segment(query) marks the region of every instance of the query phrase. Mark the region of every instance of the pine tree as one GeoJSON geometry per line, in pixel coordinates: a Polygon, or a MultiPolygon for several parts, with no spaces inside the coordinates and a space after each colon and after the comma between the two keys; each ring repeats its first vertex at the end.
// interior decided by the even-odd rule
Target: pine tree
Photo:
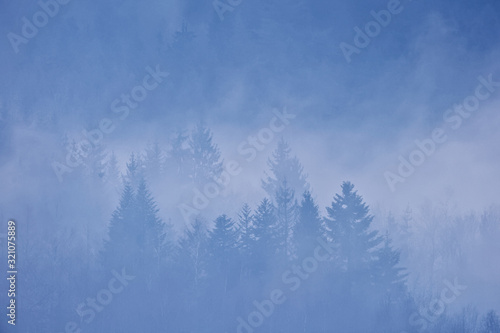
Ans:
{"type": "Polygon", "coordinates": [[[189,177],[190,171],[192,168],[192,164],[190,158],[189,144],[188,143],[189,136],[185,134],[185,131],[178,131],[174,137],[171,142],[171,147],[168,152],[168,156],[165,163],[166,172],[182,182],[187,182],[189,177]]]}
{"type": "Polygon", "coordinates": [[[331,206],[326,208],[328,215],[325,221],[330,231],[331,237],[338,247],[338,251],[339,259],[344,271],[349,272],[361,271],[367,269],[374,258],[374,249],[380,244],[382,240],[376,231],[369,231],[373,218],[369,213],[368,207],[354,189],[354,185],[349,182],[342,183],[342,195],[336,194],[331,206]]]}
{"type": "Polygon", "coordinates": [[[143,163],[140,158],[136,154],[132,153],[126,165],[126,173],[123,181],[129,183],[134,191],[138,188],[139,184],[144,177],[143,167],[143,163]]]}
{"type": "Polygon", "coordinates": [[[208,233],[201,220],[197,218],[194,222],[191,228],[187,228],[183,236],[179,242],[176,257],[176,265],[182,275],[185,282],[189,285],[199,288],[206,278],[206,273],[208,258],[208,233]]]}
{"type": "Polygon", "coordinates": [[[284,179],[277,190],[275,195],[276,209],[276,223],[274,226],[275,233],[278,238],[276,240],[279,247],[278,249],[282,257],[293,257],[294,251],[292,244],[292,232],[297,219],[297,204],[294,198],[295,195],[293,189],[289,187],[286,179],[284,179]]]}
{"type": "Polygon", "coordinates": [[[287,142],[282,137],[278,143],[277,149],[273,152],[272,157],[268,159],[268,165],[270,170],[262,181],[262,187],[270,197],[274,197],[279,189],[283,184],[286,181],[289,187],[296,193],[302,193],[310,188],[307,182],[307,177],[303,172],[303,168],[297,157],[291,155],[291,150],[287,142]]]}
{"type": "Polygon", "coordinates": [[[140,227],[135,222],[135,196],[132,188],[129,183],[125,183],[118,208],[113,213],[109,226],[108,239],[105,243],[102,255],[104,265],[108,268],[113,268],[117,266],[124,267],[136,266],[137,248],[136,244],[137,236],[140,231],[140,227]]]}
{"type": "Polygon", "coordinates": [[[176,274],[176,291],[178,295],[179,303],[176,307],[183,318],[187,318],[186,314],[193,313],[196,315],[188,322],[182,323],[184,331],[199,332],[204,318],[206,301],[204,297],[207,289],[207,273],[209,261],[208,246],[208,233],[204,225],[201,220],[197,218],[191,227],[186,230],[178,245],[174,262],[174,268],[173,273],[176,274]]]}
{"type": "Polygon", "coordinates": [[[89,176],[93,179],[101,181],[105,181],[106,169],[106,164],[107,154],[103,145],[101,144],[93,146],[89,143],[89,147],[79,147],[82,155],[84,168],[84,173],[89,176]]]}
{"type": "Polygon", "coordinates": [[[208,288],[206,288],[206,297],[212,317],[218,330],[222,330],[227,321],[227,316],[232,308],[230,305],[230,292],[233,291],[239,280],[239,268],[237,242],[237,232],[235,224],[232,220],[225,215],[221,215],[215,221],[215,228],[209,233],[208,249],[209,253],[208,278],[208,288]]]}
{"type": "Polygon", "coordinates": [[[219,178],[223,170],[223,163],[221,159],[221,155],[217,145],[213,143],[212,135],[209,129],[202,124],[198,124],[195,128],[191,135],[189,142],[191,153],[191,161],[192,165],[191,176],[192,181],[198,186],[202,186],[219,178]]]}
{"type": "Polygon", "coordinates": [[[490,310],[484,317],[482,323],[482,327],[480,331],[480,333],[500,333],[500,319],[499,317],[494,310],[490,310]]]}
{"type": "Polygon", "coordinates": [[[249,252],[249,247],[251,232],[253,218],[252,211],[249,205],[245,203],[242,208],[238,216],[238,247],[240,251],[241,255],[244,259],[248,258],[249,252]]]}
{"type": "Polygon", "coordinates": [[[399,226],[399,233],[397,237],[397,243],[395,243],[400,250],[401,248],[401,259],[403,262],[407,262],[410,253],[412,233],[412,224],[413,222],[412,211],[409,205],[405,209],[403,213],[402,220],[399,226]]]}
{"type": "Polygon", "coordinates": [[[146,149],[145,159],[144,163],[145,167],[145,173],[147,181],[150,183],[157,181],[160,179],[163,173],[164,163],[164,159],[163,154],[158,141],[156,141],[146,149]]]}
{"type": "Polygon", "coordinates": [[[376,261],[374,262],[374,266],[372,270],[372,279],[375,285],[376,290],[380,291],[385,299],[385,301],[390,303],[399,300],[403,300],[405,289],[405,283],[407,275],[404,268],[399,267],[400,259],[400,251],[392,249],[391,241],[387,232],[384,238],[383,245],[380,249],[376,251],[376,261]]]}
{"type": "Polygon", "coordinates": [[[139,218],[138,223],[142,224],[143,233],[138,236],[139,244],[141,247],[141,254],[143,257],[143,266],[146,271],[150,272],[151,276],[155,271],[155,275],[159,274],[160,265],[165,257],[166,256],[165,249],[167,245],[166,242],[165,225],[158,216],[159,210],[147,187],[145,180],[141,179],[138,186],[136,197],[136,213],[139,218]]]}
{"type": "Polygon", "coordinates": [[[218,217],[215,221],[215,226],[209,235],[209,247],[211,266],[218,273],[227,273],[230,264],[235,261],[237,246],[237,230],[234,222],[224,214],[218,217]]]}
{"type": "Polygon", "coordinates": [[[354,186],[349,182],[344,182],[341,187],[342,193],[336,194],[330,207],[327,207],[327,216],[325,220],[330,240],[334,243],[334,268],[330,275],[335,290],[330,297],[335,299],[337,304],[332,302],[330,311],[339,306],[342,310],[336,314],[336,317],[324,320],[328,321],[332,320],[338,322],[340,326],[348,325],[352,331],[366,331],[370,328],[368,322],[361,319],[359,314],[363,314],[363,318],[369,316],[373,313],[372,303],[367,301],[373,293],[373,268],[377,258],[377,251],[382,241],[377,232],[370,230],[373,217],[369,213],[369,208],[363,201],[362,197],[354,190],[354,186]]]}
{"type": "Polygon", "coordinates": [[[115,154],[113,150],[107,163],[106,170],[106,180],[115,190],[119,191],[121,188],[121,177],[118,165],[118,162],[115,154]]]}
{"type": "MultiPolygon", "coordinates": [[[[138,325],[138,321],[144,321],[149,327],[157,325],[161,316],[160,311],[161,297],[156,291],[160,285],[160,273],[165,255],[165,227],[158,215],[158,210],[155,202],[148,190],[144,178],[139,180],[135,195],[131,184],[126,180],[119,205],[113,214],[109,228],[109,239],[106,241],[102,255],[106,270],[111,269],[118,270],[122,269],[134,276],[134,287],[128,291],[134,297],[143,297],[149,301],[142,305],[138,311],[128,304],[123,304],[120,311],[133,312],[121,325],[123,326],[138,325]]],[[[112,316],[117,316],[117,312],[112,316]]]]}
{"type": "Polygon", "coordinates": [[[406,315],[404,312],[408,305],[408,300],[405,282],[408,275],[405,273],[405,269],[399,266],[400,258],[400,251],[393,249],[388,231],[386,232],[382,247],[376,251],[376,259],[371,270],[370,276],[371,280],[371,290],[368,294],[372,302],[376,305],[374,311],[377,320],[376,331],[389,331],[395,327],[403,327],[406,323],[400,319],[406,315]]]}
{"type": "Polygon", "coordinates": [[[139,183],[136,195],[130,183],[126,182],[123,191],[118,208],[114,212],[109,227],[109,238],[105,244],[103,255],[107,265],[119,265],[128,267],[131,269],[136,269],[140,266],[142,272],[146,273],[150,277],[159,273],[159,266],[166,254],[164,249],[169,246],[166,242],[166,232],[168,229],[158,216],[158,209],[155,202],[150,193],[143,178],[139,183]]]}
{"type": "Polygon", "coordinates": [[[189,30],[187,23],[183,23],[181,29],[181,30],[176,31],[174,35],[174,39],[173,48],[181,48],[186,44],[192,42],[196,36],[195,35],[193,31],[189,30]]]}
{"type": "Polygon", "coordinates": [[[255,273],[258,274],[262,273],[268,269],[268,265],[277,252],[276,239],[273,230],[276,221],[275,214],[275,210],[271,202],[267,198],[263,198],[255,213],[253,224],[250,230],[250,242],[249,246],[250,258],[250,270],[255,273]]]}
{"type": "Polygon", "coordinates": [[[304,258],[311,255],[311,251],[318,243],[318,237],[325,238],[325,232],[322,220],[320,216],[319,209],[310,192],[306,191],[303,195],[301,203],[298,209],[298,216],[297,223],[294,229],[294,238],[297,250],[297,255],[299,259],[304,258]]]}

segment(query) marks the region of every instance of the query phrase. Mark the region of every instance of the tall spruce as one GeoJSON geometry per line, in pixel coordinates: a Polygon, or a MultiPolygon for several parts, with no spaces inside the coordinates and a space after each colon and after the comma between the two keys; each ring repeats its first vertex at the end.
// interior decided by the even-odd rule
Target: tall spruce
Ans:
{"type": "Polygon", "coordinates": [[[159,180],[163,174],[164,170],[164,158],[163,153],[159,144],[158,141],[154,141],[153,143],[146,148],[144,161],[145,173],[146,178],[151,185],[154,182],[159,180]]]}
{"type": "Polygon", "coordinates": [[[277,237],[276,242],[278,246],[278,253],[284,258],[291,258],[294,254],[294,250],[292,242],[293,233],[293,229],[296,223],[297,217],[297,203],[296,203],[294,190],[288,186],[287,180],[283,179],[275,194],[276,216],[276,221],[274,227],[275,236],[277,237]]]}
{"type": "Polygon", "coordinates": [[[369,213],[369,207],[364,203],[362,198],[354,189],[354,185],[349,182],[344,182],[341,187],[342,189],[342,194],[336,194],[330,207],[327,207],[327,215],[325,222],[329,230],[330,236],[337,248],[337,260],[340,270],[347,275],[350,283],[354,283],[354,279],[364,279],[371,268],[376,258],[376,249],[382,243],[382,238],[378,236],[378,232],[370,229],[373,218],[369,213]]]}
{"type": "Polygon", "coordinates": [[[238,215],[238,247],[241,255],[243,259],[248,259],[251,230],[253,223],[253,216],[252,211],[249,205],[245,203],[241,209],[238,215]]]}
{"type": "Polygon", "coordinates": [[[209,307],[209,311],[213,317],[217,330],[223,330],[228,321],[228,315],[232,308],[230,301],[230,295],[239,281],[239,274],[240,272],[238,259],[237,236],[237,231],[234,221],[225,215],[222,215],[216,218],[214,229],[209,233],[208,248],[209,255],[208,274],[208,286],[205,293],[209,307]]]}
{"type": "Polygon", "coordinates": [[[191,180],[198,186],[202,186],[219,178],[223,169],[223,164],[218,146],[213,142],[212,133],[204,124],[198,124],[190,135],[189,145],[191,152],[191,164],[192,168],[191,173],[191,180]]]}
{"type": "Polygon", "coordinates": [[[400,251],[393,248],[388,234],[386,231],[383,242],[383,246],[376,251],[376,259],[372,271],[372,280],[377,291],[386,303],[392,303],[396,301],[402,301],[405,296],[405,284],[407,275],[404,268],[400,267],[400,251]]]}
{"type": "Polygon", "coordinates": [[[126,173],[123,179],[124,182],[128,182],[134,191],[136,191],[141,181],[144,177],[143,162],[138,154],[132,153],[129,158],[129,160],[126,164],[126,173]]]}
{"type": "Polygon", "coordinates": [[[266,198],[264,198],[259,205],[255,213],[252,227],[250,229],[250,242],[249,246],[250,262],[250,270],[255,274],[259,274],[264,272],[269,269],[269,265],[272,259],[277,253],[276,237],[273,231],[273,227],[276,221],[275,210],[270,200],[266,198]]]}
{"type": "Polygon", "coordinates": [[[137,239],[141,232],[140,226],[136,221],[136,208],[135,195],[131,185],[127,181],[124,186],[119,204],[112,215],[108,230],[108,238],[105,242],[102,257],[104,264],[107,269],[126,267],[136,267],[138,264],[138,248],[137,239]]]}
{"type": "Polygon", "coordinates": [[[184,282],[192,286],[198,290],[205,280],[206,279],[208,260],[208,232],[203,222],[198,218],[196,218],[192,226],[187,228],[179,242],[175,261],[177,268],[183,277],[184,282]]]}
{"type": "Polygon", "coordinates": [[[189,137],[184,131],[178,131],[173,138],[170,143],[170,148],[167,152],[167,156],[165,162],[165,168],[166,173],[173,177],[177,179],[182,183],[187,183],[189,180],[189,176],[192,165],[190,158],[190,153],[188,141],[189,137]]]}
{"type": "Polygon", "coordinates": [[[499,317],[494,310],[490,310],[484,317],[482,320],[481,326],[480,333],[500,333],[500,319],[499,317]]]}
{"type": "Polygon", "coordinates": [[[286,180],[288,186],[296,193],[300,194],[309,189],[309,185],[307,182],[307,175],[304,174],[302,165],[297,157],[291,155],[291,149],[286,141],[282,138],[281,138],[276,149],[272,154],[267,163],[269,168],[269,172],[266,172],[265,177],[262,181],[262,187],[270,197],[274,198],[279,189],[286,180]]]}
{"type": "Polygon", "coordinates": [[[116,191],[120,192],[122,184],[121,179],[121,175],[119,169],[118,162],[115,154],[113,150],[108,161],[107,160],[106,171],[106,180],[111,187],[116,191]]]}
{"type": "MultiPolygon", "coordinates": [[[[231,219],[224,214],[216,218],[214,229],[209,234],[209,242],[208,246],[210,257],[210,264],[217,274],[227,274],[231,264],[236,260],[238,236],[236,226],[232,219],[231,219]]],[[[227,279],[227,276],[223,277],[227,279]]]]}
{"type": "Polygon", "coordinates": [[[302,196],[302,200],[298,209],[298,214],[297,223],[294,229],[294,239],[298,258],[304,258],[311,255],[312,249],[317,246],[319,237],[324,238],[325,236],[325,232],[322,219],[319,212],[319,207],[315,202],[310,192],[306,191],[302,196]]]}

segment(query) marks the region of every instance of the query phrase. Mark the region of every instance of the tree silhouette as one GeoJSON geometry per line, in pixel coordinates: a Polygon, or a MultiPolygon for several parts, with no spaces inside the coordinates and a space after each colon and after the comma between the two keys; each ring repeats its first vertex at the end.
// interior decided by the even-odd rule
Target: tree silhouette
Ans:
{"type": "Polygon", "coordinates": [[[325,238],[325,232],[322,220],[319,212],[319,208],[314,201],[310,192],[306,191],[303,195],[301,203],[298,209],[298,216],[297,223],[294,230],[294,238],[297,250],[297,256],[299,259],[311,255],[313,249],[318,243],[318,237],[325,238]]]}
{"type": "Polygon", "coordinates": [[[288,186],[288,183],[285,178],[277,190],[275,195],[276,209],[276,221],[274,227],[275,236],[277,237],[276,241],[279,253],[284,258],[289,258],[294,255],[294,251],[292,241],[293,233],[293,229],[296,223],[297,217],[297,204],[294,198],[295,195],[293,189],[288,186]]]}
{"type": "Polygon", "coordinates": [[[159,180],[163,174],[164,170],[164,158],[163,153],[157,140],[153,144],[146,148],[144,163],[145,171],[145,176],[149,183],[159,180]]]}
{"type": "Polygon", "coordinates": [[[192,165],[191,176],[193,182],[199,186],[203,186],[207,183],[219,178],[223,169],[223,163],[221,159],[221,155],[217,145],[213,143],[212,135],[209,129],[202,124],[198,124],[190,135],[189,145],[191,152],[191,161],[192,165]]]}
{"type": "Polygon", "coordinates": [[[276,241],[276,235],[273,230],[276,220],[274,207],[268,199],[264,198],[258,207],[255,213],[252,227],[250,229],[250,242],[249,246],[250,260],[250,269],[253,274],[261,274],[267,270],[272,258],[276,255],[277,250],[276,241]]]}
{"type": "Polygon", "coordinates": [[[303,168],[297,157],[291,155],[291,150],[287,142],[282,138],[281,138],[276,149],[268,160],[269,173],[266,172],[265,178],[262,181],[262,187],[271,198],[275,196],[279,189],[284,184],[285,180],[287,184],[295,193],[302,193],[310,188],[307,182],[307,176],[303,172],[303,168]]]}

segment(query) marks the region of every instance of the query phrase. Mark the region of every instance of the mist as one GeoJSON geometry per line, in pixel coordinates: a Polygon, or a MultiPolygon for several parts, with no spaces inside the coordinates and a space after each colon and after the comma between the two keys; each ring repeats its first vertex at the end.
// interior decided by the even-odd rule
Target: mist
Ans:
{"type": "Polygon", "coordinates": [[[154,1],[144,4],[126,0],[106,3],[44,0],[37,2],[0,3],[0,28],[4,36],[0,50],[0,241],[3,277],[0,283],[0,299],[3,309],[0,332],[345,332],[500,332],[500,272],[496,259],[500,253],[499,149],[500,103],[500,3],[493,1],[359,1],[352,3],[310,1],[154,1]]]}

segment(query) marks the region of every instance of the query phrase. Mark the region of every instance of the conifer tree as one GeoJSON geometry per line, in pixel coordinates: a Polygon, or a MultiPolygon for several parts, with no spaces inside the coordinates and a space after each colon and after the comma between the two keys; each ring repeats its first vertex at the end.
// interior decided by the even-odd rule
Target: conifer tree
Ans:
{"type": "Polygon", "coordinates": [[[186,331],[199,332],[201,328],[205,312],[206,297],[208,278],[209,253],[208,252],[208,233],[204,224],[198,217],[191,227],[187,228],[183,236],[179,242],[174,262],[174,269],[172,273],[176,275],[176,290],[179,303],[176,307],[183,318],[188,317],[193,319],[188,322],[182,323],[182,327],[186,331]],[[189,316],[186,314],[194,314],[194,317],[189,316]]]}
{"type": "Polygon", "coordinates": [[[240,272],[238,259],[237,234],[235,223],[224,214],[216,218],[214,229],[209,233],[208,248],[208,285],[205,291],[205,295],[215,326],[218,330],[222,330],[227,324],[227,319],[229,312],[233,312],[230,304],[232,292],[239,281],[239,274],[240,272]]]}
{"type": "Polygon", "coordinates": [[[274,208],[270,201],[266,198],[264,198],[256,210],[252,226],[250,229],[250,242],[249,246],[250,260],[250,268],[252,272],[257,274],[262,273],[267,269],[271,259],[277,254],[276,238],[277,238],[273,231],[273,227],[276,221],[274,208]]]}
{"type": "Polygon", "coordinates": [[[84,173],[88,176],[95,180],[104,181],[106,173],[106,164],[107,154],[103,145],[100,144],[95,146],[90,145],[87,147],[80,146],[80,151],[82,155],[84,169],[84,173]]]}
{"type": "Polygon", "coordinates": [[[292,257],[294,253],[294,250],[292,244],[292,234],[293,228],[296,223],[297,215],[297,204],[294,198],[295,196],[293,189],[289,187],[286,179],[284,179],[277,190],[275,195],[276,209],[275,211],[276,215],[276,222],[274,226],[273,225],[279,252],[283,258],[292,257]]]}
{"type": "Polygon", "coordinates": [[[360,332],[367,331],[370,325],[362,319],[373,314],[374,310],[370,301],[373,289],[373,271],[377,258],[377,251],[382,241],[377,231],[371,230],[371,223],[373,218],[369,213],[369,208],[363,201],[362,197],[354,190],[354,185],[349,182],[345,182],[341,185],[342,190],[341,194],[336,194],[330,207],[327,207],[327,215],[325,222],[328,229],[329,238],[333,245],[334,253],[333,269],[329,274],[333,288],[329,291],[331,300],[328,308],[332,311],[337,308],[335,316],[324,320],[331,325],[337,324],[345,327],[350,327],[351,331],[360,332]]]}
{"type": "Polygon", "coordinates": [[[252,211],[249,205],[245,203],[242,208],[238,216],[238,247],[242,257],[247,259],[249,252],[249,247],[251,232],[253,217],[252,211]]]}
{"type": "Polygon", "coordinates": [[[171,141],[171,146],[168,152],[167,157],[165,163],[166,172],[175,178],[179,179],[183,183],[188,182],[190,171],[192,168],[192,162],[190,158],[189,146],[188,142],[189,136],[183,131],[178,131],[174,137],[171,141]]]}
{"type": "Polygon", "coordinates": [[[140,157],[133,153],[132,153],[126,165],[126,173],[124,177],[124,182],[128,182],[134,191],[136,191],[138,187],[140,182],[144,177],[143,162],[140,157]]]}
{"type": "Polygon", "coordinates": [[[146,149],[145,156],[144,167],[145,165],[145,176],[149,183],[159,180],[163,174],[164,168],[164,158],[163,153],[157,140],[146,149]]]}
{"type": "Polygon", "coordinates": [[[375,259],[374,251],[382,241],[377,232],[370,230],[371,223],[373,218],[369,213],[369,208],[363,201],[362,197],[354,189],[354,185],[349,182],[342,183],[342,194],[336,194],[330,207],[327,207],[328,216],[325,220],[326,224],[330,231],[330,235],[337,247],[338,261],[341,266],[341,270],[351,274],[360,273],[368,270],[375,259]]]}
{"type": "Polygon", "coordinates": [[[115,154],[113,150],[107,163],[106,168],[106,180],[110,185],[112,187],[117,191],[121,189],[121,177],[120,173],[117,159],[115,154]]]}
{"type": "Polygon", "coordinates": [[[136,221],[136,204],[134,192],[130,184],[126,181],[118,207],[113,213],[109,226],[108,239],[105,243],[104,250],[102,254],[104,266],[110,269],[116,267],[136,267],[138,263],[137,253],[138,247],[137,240],[141,232],[140,226],[136,221]]]}
{"type": "Polygon", "coordinates": [[[198,218],[196,218],[192,226],[187,228],[183,236],[179,242],[175,262],[177,268],[184,278],[183,280],[188,284],[198,288],[206,278],[206,273],[208,261],[208,233],[202,221],[198,218]]]}
{"type": "Polygon", "coordinates": [[[405,269],[399,266],[400,260],[400,252],[392,247],[388,232],[386,233],[382,247],[376,251],[376,260],[374,263],[372,271],[372,280],[376,289],[381,295],[386,303],[391,303],[395,301],[401,301],[405,295],[405,283],[407,275],[404,273],[405,269]]]}
{"type": "Polygon", "coordinates": [[[302,193],[310,188],[307,182],[307,175],[304,174],[302,165],[296,156],[291,156],[291,150],[287,142],[282,138],[281,138],[276,149],[272,154],[272,157],[268,159],[269,172],[267,173],[262,181],[262,187],[272,199],[286,180],[288,186],[296,193],[302,193]]]}
{"type": "Polygon", "coordinates": [[[322,220],[320,216],[319,209],[310,192],[306,191],[303,195],[301,203],[298,209],[298,216],[297,223],[294,229],[294,238],[297,250],[297,255],[299,259],[311,255],[311,251],[318,243],[318,237],[325,238],[325,232],[322,220]]]}
{"type": "Polygon", "coordinates": [[[166,242],[165,225],[158,216],[158,208],[147,187],[145,180],[141,179],[138,186],[136,197],[136,213],[138,218],[137,222],[141,224],[143,232],[140,234],[139,239],[141,247],[141,254],[143,257],[143,266],[147,271],[159,273],[160,266],[166,254],[165,249],[167,246],[166,242]]]}
{"type": "Polygon", "coordinates": [[[209,245],[210,263],[212,268],[218,274],[222,273],[227,275],[229,267],[236,260],[237,246],[237,230],[234,222],[224,214],[215,219],[215,228],[210,232],[209,239],[209,245]]]}
{"type": "Polygon", "coordinates": [[[481,333],[500,333],[500,319],[499,317],[494,310],[490,310],[484,317],[482,321],[482,326],[480,332],[481,333]]]}
{"type": "Polygon", "coordinates": [[[215,143],[213,143],[212,134],[210,130],[202,124],[198,124],[195,128],[190,137],[189,144],[191,152],[191,164],[192,168],[191,173],[191,180],[198,186],[202,186],[219,178],[223,169],[223,163],[221,159],[221,155],[219,149],[215,143]]]}

